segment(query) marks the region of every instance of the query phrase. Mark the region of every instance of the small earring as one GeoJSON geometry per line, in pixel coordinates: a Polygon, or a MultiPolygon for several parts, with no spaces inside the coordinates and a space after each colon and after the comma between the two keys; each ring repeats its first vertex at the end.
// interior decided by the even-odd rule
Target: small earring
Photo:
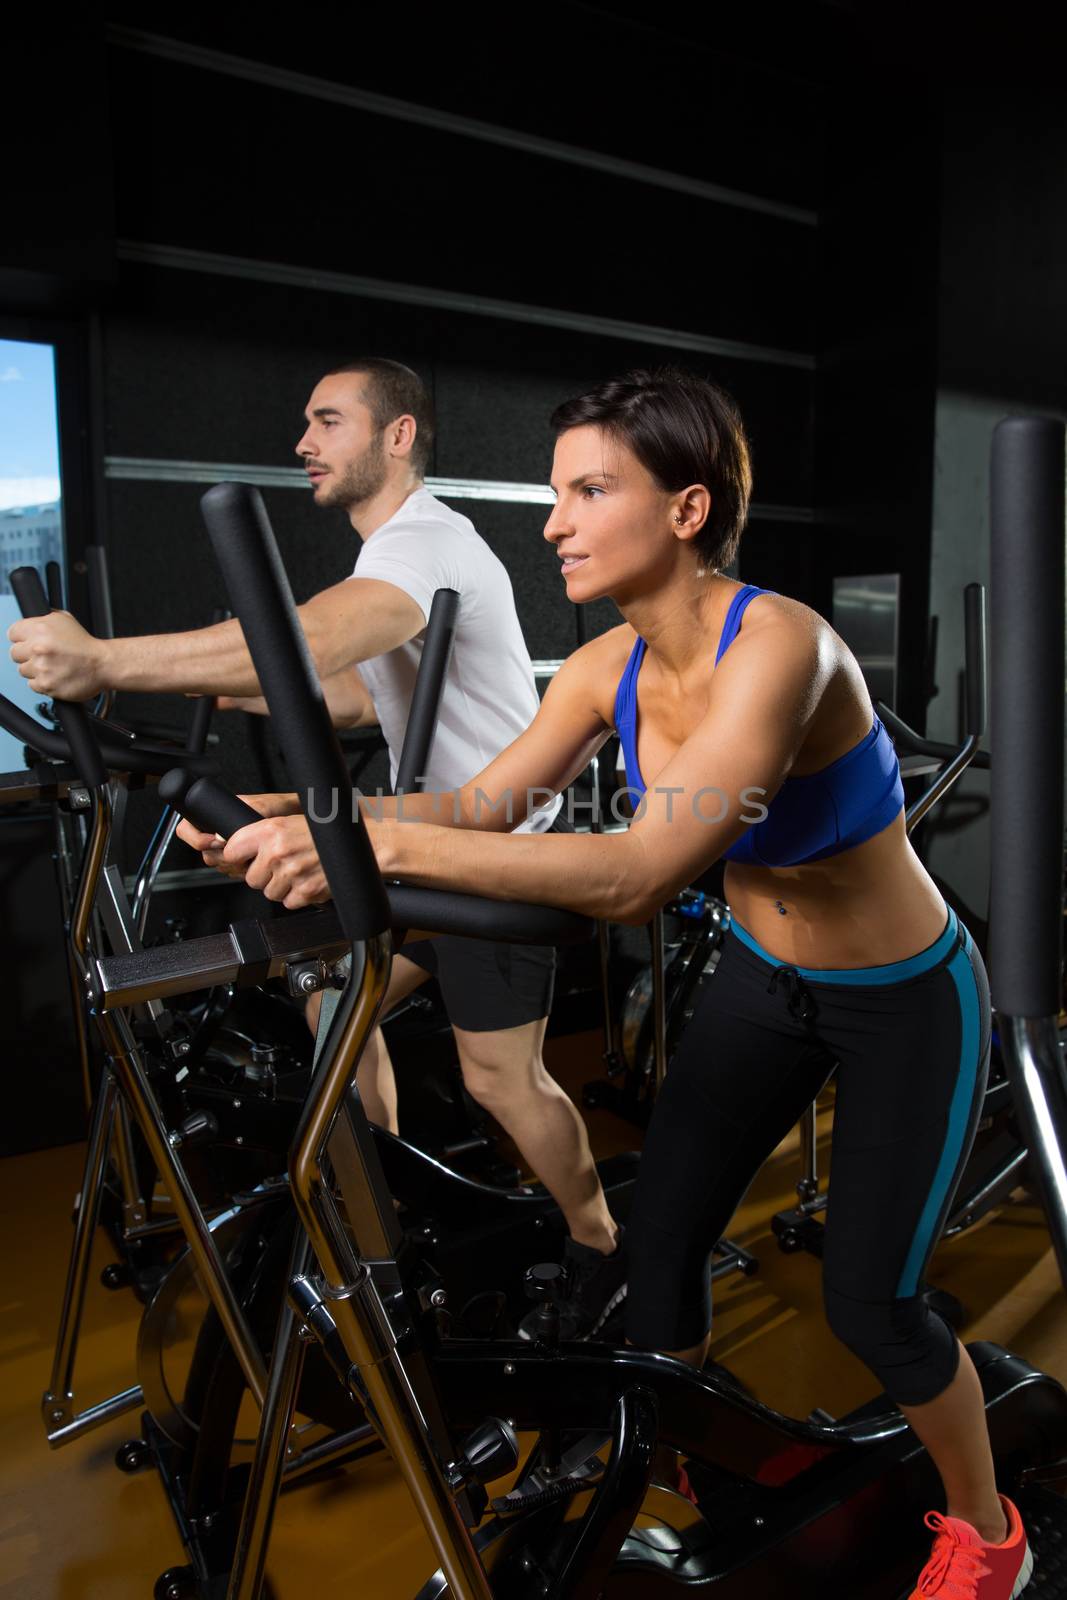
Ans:
{"type": "Polygon", "coordinates": [[[685,519],[681,515],[675,515],[674,521],[676,525],[681,525],[685,519]]]}

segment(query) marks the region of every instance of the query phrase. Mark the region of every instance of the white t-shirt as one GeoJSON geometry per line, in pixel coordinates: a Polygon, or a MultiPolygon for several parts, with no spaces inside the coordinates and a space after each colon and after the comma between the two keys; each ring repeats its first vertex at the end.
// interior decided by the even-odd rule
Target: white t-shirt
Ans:
{"type": "MultiPolygon", "coordinates": [[[[455,634],[424,786],[427,791],[452,791],[467,783],[529,726],[539,707],[530,658],[522,635],[508,572],[469,521],[423,488],[413,491],[397,512],[365,541],[352,576],[390,583],[412,598],[428,619],[435,590],[450,587],[460,595],[455,634]]],[[[395,780],[424,639],[424,632],[394,650],[359,663],[358,670],[372,698],[390,754],[391,778],[395,780]]],[[[557,798],[538,807],[515,831],[544,831],[553,821],[562,802],[557,798]]]]}

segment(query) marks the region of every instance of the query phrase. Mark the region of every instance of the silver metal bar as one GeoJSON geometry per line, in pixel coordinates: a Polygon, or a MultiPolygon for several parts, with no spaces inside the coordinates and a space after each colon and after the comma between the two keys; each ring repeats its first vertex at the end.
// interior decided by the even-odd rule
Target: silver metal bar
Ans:
{"type": "Polygon", "coordinates": [[[808,227],[817,226],[818,213],[808,208],[716,184],[697,177],[492,123],[353,86],[117,24],[106,24],[105,33],[110,44],[192,67],[233,77],[294,94],[498,146],[719,204],[767,215],[808,227]]]}
{"type": "MultiPolygon", "coordinates": [[[[270,465],[214,462],[167,458],[108,456],[105,460],[105,476],[112,480],[198,484],[241,482],[260,487],[311,490],[305,469],[270,465]]],[[[465,478],[427,477],[424,484],[432,494],[445,499],[469,499],[493,503],[512,503],[550,506],[555,502],[551,489],[545,484],[526,482],[465,478]]],[[[749,506],[749,520],[809,523],[815,521],[812,507],[754,502],[749,506]]]]}
{"type": "MultiPolygon", "coordinates": [[[[339,1231],[328,1198],[323,1163],[354,1077],[356,1064],[375,1023],[388,980],[392,942],[387,934],[353,949],[352,975],[338,1005],[323,1052],[319,1081],[305,1109],[290,1159],[290,1182],[294,1201],[325,1279],[330,1311],[350,1359],[357,1366],[385,1442],[410,1491],[451,1589],[453,1600],[492,1600],[488,1581],[433,1444],[430,1431],[370,1272],[363,1267],[357,1282],[345,1281],[352,1246],[339,1231]]],[[[342,1195],[349,1218],[377,1210],[354,1193],[342,1195]]],[[[368,1192],[374,1187],[369,1169],[364,1162],[361,1186],[368,1192]]]]}
{"type": "Polygon", "coordinates": [[[301,1450],[299,1456],[286,1459],[283,1468],[283,1489],[303,1479],[313,1472],[344,1460],[354,1451],[367,1452],[364,1447],[381,1448],[381,1441],[376,1429],[368,1423],[339,1435],[332,1435],[328,1438],[301,1450]]]}
{"type": "Polygon", "coordinates": [[[161,816],[137,874],[131,906],[131,914],[139,940],[143,941],[153,888],[157,880],[165,856],[174,837],[181,818],[179,813],[167,807],[161,816]]]}
{"type": "Polygon", "coordinates": [[[142,1228],[147,1219],[147,1206],[141,1193],[127,1105],[120,1099],[116,1107],[112,1128],[111,1153],[117,1169],[123,1200],[123,1216],[124,1234],[128,1235],[131,1230],[142,1228]]]}
{"type": "Polygon", "coordinates": [[[694,332],[497,299],[489,296],[356,276],[323,269],[232,256],[149,242],[124,239],[118,241],[119,259],[140,264],[357,297],[363,299],[441,309],[479,317],[601,337],[813,371],[817,362],[810,352],[763,346],[694,332]]]}
{"type": "MultiPolygon", "coordinates": [[[[269,1379],[244,1501],[226,1600],[259,1600],[273,1520],[282,1481],[287,1442],[292,1426],[305,1347],[300,1337],[299,1322],[286,1294],[277,1321],[269,1379]]],[[[304,1274],[310,1265],[311,1247],[305,1235],[298,1229],[292,1248],[286,1282],[304,1274]]]]}
{"type": "Polygon", "coordinates": [[[41,1409],[49,1441],[60,1437],[74,1422],[73,1377],[84,1302],[103,1185],[104,1170],[117,1101],[117,1087],[110,1071],[106,1070],[92,1112],[86,1155],[49,1385],[42,1398],[41,1409]]]}
{"type": "Polygon", "coordinates": [[[83,1412],[79,1413],[64,1425],[50,1429],[47,1436],[50,1447],[59,1449],[119,1416],[144,1405],[144,1395],[140,1386],[134,1386],[83,1412]]]}
{"type": "MultiPolygon", "coordinates": [[[[116,863],[109,863],[104,869],[100,884],[101,893],[96,897],[96,907],[101,917],[106,935],[113,952],[119,955],[141,953],[142,941],[127,896],[121,872],[116,863]]],[[[155,996],[142,1001],[146,1015],[153,1021],[158,1020],[163,1008],[155,996]]]]}
{"type": "Polygon", "coordinates": [[[79,972],[85,973],[88,953],[90,928],[95,906],[97,889],[106,858],[111,829],[112,803],[106,787],[93,792],[92,824],[71,916],[71,945],[79,972]]]}
{"type": "Polygon", "coordinates": [[[906,812],[906,826],[908,833],[912,832],[919,822],[957,780],[978,752],[980,741],[978,735],[969,735],[955,757],[944,767],[931,785],[906,812]]]}
{"type": "Polygon", "coordinates": [[[799,1199],[804,1206],[818,1197],[817,1146],[817,1113],[816,1103],[812,1102],[805,1110],[800,1123],[800,1143],[802,1159],[802,1175],[796,1186],[799,1199]]]}
{"type": "Polygon", "coordinates": [[[166,1180],[170,1197],[200,1275],[202,1286],[217,1313],[256,1403],[262,1408],[266,1391],[266,1372],[263,1359],[226,1272],[208,1223],[198,1203],[184,1169],[169,1141],[168,1134],[146,1079],[140,1053],[126,1017],[121,1012],[96,1014],[118,1083],[137,1120],[159,1175],[166,1180]]]}
{"type": "Polygon", "coordinates": [[[657,912],[651,922],[652,954],[652,995],[653,1061],[657,1094],[665,1078],[667,1069],[666,1026],[666,977],[664,969],[664,922],[662,910],[657,912]]]}
{"type": "Polygon", "coordinates": [[[1067,1137],[1067,1076],[1055,1017],[1023,1018],[998,1015],[1001,1043],[1012,1087],[1014,1104],[1021,1123],[1062,1278],[1067,1287],[1067,1167],[1063,1148],[1067,1137]]]}
{"type": "Polygon", "coordinates": [[[942,1235],[945,1240],[969,1228],[990,1201],[997,1195],[1010,1193],[1029,1158],[1029,1151],[1024,1148],[1017,1151],[989,1180],[957,1206],[942,1235]]]}
{"type": "Polygon", "coordinates": [[[84,988],[81,974],[68,940],[66,951],[66,961],[70,988],[71,1010],[74,1026],[78,1061],[82,1084],[84,1102],[87,1114],[91,1111],[93,1097],[84,988]]]}

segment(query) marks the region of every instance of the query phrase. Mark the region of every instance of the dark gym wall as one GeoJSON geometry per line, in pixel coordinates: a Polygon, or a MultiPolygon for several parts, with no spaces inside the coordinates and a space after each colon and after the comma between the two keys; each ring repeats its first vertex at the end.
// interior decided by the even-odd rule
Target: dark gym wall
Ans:
{"type": "MultiPolygon", "coordinates": [[[[108,29],[110,106],[117,137],[115,171],[121,287],[102,319],[110,545],[119,631],[192,626],[222,597],[196,514],[193,475],[229,465],[292,469],[305,396],[322,370],[360,349],[389,353],[415,366],[432,386],[441,420],[431,475],[544,485],[551,453],[546,417],[557,401],[617,369],[676,359],[710,372],[739,398],[758,464],[756,512],[742,562],[807,596],[812,495],[815,215],[821,125],[816,87],[700,52],[719,98],[716,117],[671,86],[676,42],[618,18],[605,38],[605,17],[576,5],[544,10],[522,81],[470,70],[470,56],[438,22],[428,23],[399,68],[392,29],[362,39],[359,63],[260,28],[253,39],[184,18],[161,37],[114,25],[108,29]],[[348,103],[342,83],[404,101],[348,103]],[[643,182],[626,163],[667,169],[663,181],[643,182]],[[617,163],[611,172],[583,166],[590,150],[617,163]],[[788,585],[775,552],[792,549],[788,585]],[[582,51],[596,51],[597,73],[583,67],[582,51]],[[699,189],[681,203],[674,181],[699,189]]],[[[576,622],[541,534],[543,506],[468,499],[458,502],[509,566],[531,655],[555,659],[574,647],[576,622]]],[[[300,595],[348,572],[358,548],[345,519],[315,512],[300,486],[265,488],[300,595]]],[[[226,724],[230,776],[251,782],[244,729],[226,724]]],[[[618,619],[607,602],[586,619],[594,632],[618,619]]]]}

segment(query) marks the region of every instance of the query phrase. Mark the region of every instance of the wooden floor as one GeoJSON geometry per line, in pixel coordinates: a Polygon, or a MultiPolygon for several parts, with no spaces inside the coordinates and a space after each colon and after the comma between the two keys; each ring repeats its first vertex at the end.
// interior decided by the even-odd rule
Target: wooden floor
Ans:
{"type": "MultiPolygon", "coordinates": [[[[54,1453],[45,1444],[39,1406],[48,1376],[83,1148],[70,1146],[0,1162],[0,1225],[4,1242],[3,1287],[0,1291],[0,1594],[31,1600],[146,1600],[160,1571],[185,1559],[155,1472],[125,1477],[112,1464],[116,1447],[137,1431],[135,1412],[54,1453]]],[[[713,1358],[728,1365],[762,1400],[802,1417],[818,1406],[838,1415],[870,1397],[873,1380],[832,1338],[822,1322],[819,1265],[808,1257],[781,1255],[768,1229],[772,1213],[792,1201],[798,1159],[795,1135],[779,1149],[755,1182],[729,1231],[761,1260],[758,1277],[729,1279],[719,1286],[713,1358]]],[[[387,1460],[379,1458],[292,1489],[281,1500],[268,1567],[276,1600],[359,1596],[363,1600],[411,1600],[435,1566],[405,1490],[387,1460]]],[[[930,1274],[931,1281],[957,1295],[972,1313],[966,1338],[989,1338],[1010,1347],[1067,1383],[1067,1308],[1042,1219],[1035,1208],[1017,1199],[994,1218],[941,1248],[930,1274]]],[[[139,1309],[130,1292],[107,1292],[93,1271],[75,1383],[77,1405],[90,1404],[134,1383],[134,1355],[139,1309]]],[[[596,1038],[554,1040],[553,1070],[574,1093],[597,1059],[596,1038]]],[[[600,1156],[635,1145],[634,1131],[605,1111],[587,1113],[595,1148],[600,1156]]],[[[820,1116],[820,1143],[828,1139],[828,1115],[820,1116]]],[[[100,1240],[97,1267],[105,1266],[110,1253],[100,1240]]]]}

